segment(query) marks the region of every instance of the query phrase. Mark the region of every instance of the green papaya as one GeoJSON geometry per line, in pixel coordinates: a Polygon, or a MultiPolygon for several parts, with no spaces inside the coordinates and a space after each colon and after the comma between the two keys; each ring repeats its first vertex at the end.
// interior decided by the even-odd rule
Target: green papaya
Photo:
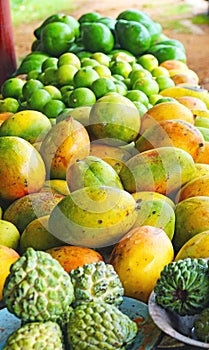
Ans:
{"type": "Polygon", "coordinates": [[[77,190],[68,195],[56,205],[49,217],[49,230],[54,236],[67,243],[73,245],[77,245],[95,248],[100,248],[113,245],[121,239],[125,233],[129,231],[134,224],[137,217],[137,204],[133,197],[128,192],[121,189],[107,186],[89,186],[77,190]]]}
{"type": "Polygon", "coordinates": [[[165,195],[169,195],[176,191],[193,177],[195,173],[195,165],[192,156],[187,152],[182,149],[175,147],[161,147],[142,152],[134,156],[127,161],[122,168],[119,174],[120,177],[125,190],[131,193],[139,191],[152,191],[161,193],[165,195]]]}
{"type": "Polygon", "coordinates": [[[102,52],[106,54],[107,54],[113,49],[115,41],[114,40],[114,36],[111,30],[105,24],[97,22],[86,22],[81,25],[80,31],[81,29],[81,34],[82,40],[85,50],[92,52],[102,52]]]}
{"type": "Polygon", "coordinates": [[[129,51],[136,56],[138,56],[142,54],[146,51],[147,51],[150,46],[151,42],[151,37],[149,32],[146,27],[142,24],[138,22],[134,21],[129,21],[121,19],[118,19],[115,25],[116,36],[121,48],[129,51]]]}
{"type": "Polygon", "coordinates": [[[90,186],[97,186],[102,185],[111,186],[123,189],[123,187],[119,176],[112,166],[105,161],[98,157],[92,156],[86,156],[83,160],[79,160],[70,166],[67,170],[66,174],[66,178],[70,191],[72,192],[80,188],[90,186]]]}

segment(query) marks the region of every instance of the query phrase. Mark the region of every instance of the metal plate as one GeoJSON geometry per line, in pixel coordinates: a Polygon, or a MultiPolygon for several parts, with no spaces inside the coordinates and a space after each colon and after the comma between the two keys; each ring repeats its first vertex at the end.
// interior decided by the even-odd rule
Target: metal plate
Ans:
{"type": "MultiPolygon", "coordinates": [[[[120,309],[123,313],[127,314],[130,318],[136,322],[139,330],[136,338],[134,343],[127,347],[127,350],[141,350],[139,349],[147,350],[151,350],[154,346],[158,340],[161,334],[161,330],[155,325],[150,316],[148,310],[148,305],[132,298],[124,297],[123,303],[120,305],[120,309]]],[[[7,337],[15,330],[20,327],[21,321],[12,314],[8,312],[9,311],[5,308],[0,311],[0,350],[2,350],[5,344],[7,337]]]]}
{"type": "Polygon", "coordinates": [[[197,316],[186,316],[180,317],[182,316],[175,317],[170,313],[160,306],[156,304],[155,299],[155,294],[156,293],[152,292],[149,299],[148,305],[149,313],[151,317],[154,322],[164,333],[177,340],[185,344],[187,344],[193,347],[197,347],[201,349],[209,349],[209,343],[205,343],[192,338],[192,325],[194,321],[197,316]]]}

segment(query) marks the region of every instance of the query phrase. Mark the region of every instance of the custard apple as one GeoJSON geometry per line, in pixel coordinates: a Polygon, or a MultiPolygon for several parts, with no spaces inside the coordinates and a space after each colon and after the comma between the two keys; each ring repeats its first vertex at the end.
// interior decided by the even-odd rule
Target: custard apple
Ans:
{"type": "Polygon", "coordinates": [[[65,350],[63,339],[61,328],[58,324],[54,322],[49,321],[47,322],[37,322],[27,323],[15,331],[9,336],[3,349],[4,350],[31,350],[35,349],[50,350],[65,350]]]}
{"type": "Polygon", "coordinates": [[[67,340],[72,350],[80,350],[84,349],[93,350],[105,349],[106,350],[125,349],[127,345],[131,344],[134,340],[137,334],[138,328],[135,322],[131,320],[128,316],[121,312],[116,306],[97,301],[91,301],[93,302],[88,302],[77,305],[70,315],[69,321],[67,325],[67,340]]]}
{"type": "Polygon", "coordinates": [[[122,303],[123,299],[124,291],[123,287],[118,275],[115,270],[113,266],[102,261],[86,264],[82,267],[78,267],[75,269],[70,271],[70,275],[72,283],[74,287],[75,301],[74,299],[73,305],[77,305],[83,302],[96,300],[101,301],[118,306],[122,303]]]}
{"type": "Polygon", "coordinates": [[[199,340],[203,342],[209,342],[209,307],[208,307],[201,311],[201,312],[198,317],[194,322],[193,326],[194,334],[197,338],[199,340]]]}
{"type": "Polygon", "coordinates": [[[56,321],[61,319],[63,314],[68,309],[74,298],[74,292],[72,283],[69,275],[60,264],[60,263],[49,254],[42,251],[37,251],[30,247],[29,247],[23,255],[11,266],[10,273],[6,279],[3,290],[3,299],[8,310],[12,313],[21,318],[23,322],[46,321],[56,321]]]}
{"type": "Polygon", "coordinates": [[[156,303],[169,311],[174,312],[182,316],[189,315],[193,315],[204,309],[209,302],[209,285],[208,264],[204,259],[190,258],[180,260],[171,262],[164,267],[154,289],[156,303]]]}

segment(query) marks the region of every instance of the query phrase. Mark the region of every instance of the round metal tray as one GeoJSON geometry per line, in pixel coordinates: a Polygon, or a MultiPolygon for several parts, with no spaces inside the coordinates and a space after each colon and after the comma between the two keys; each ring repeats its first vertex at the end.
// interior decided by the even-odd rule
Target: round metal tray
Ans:
{"type": "Polygon", "coordinates": [[[148,307],[149,313],[153,321],[164,333],[177,340],[183,343],[194,347],[198,347],[203,349],[209,349],[209,343],[202,342],[192,338],[192,326],[194,321],[199,315],[189,316],[176,316],[166,310],[160,306],[155,302],[155,294],[156,293],[152,292],[149,299],[148,303],[148,307]]]}

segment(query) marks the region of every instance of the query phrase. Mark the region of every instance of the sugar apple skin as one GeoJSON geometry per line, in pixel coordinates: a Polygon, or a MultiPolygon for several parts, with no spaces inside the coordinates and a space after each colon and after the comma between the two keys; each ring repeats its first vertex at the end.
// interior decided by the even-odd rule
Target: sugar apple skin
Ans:
{"type": "Polygon", "coordinates": [[[124,349],[133,342],[137,334],[138,329],[136,323],[123,313],[115,306],[103,302],[93,301],[84,303],[83,303],[75,307],[70,316],[67,326],[67,339],[71,350],[80,350],[84,349],[93,350],[98,350],[103,349],[107,350],[124,349]]]}
{"type": "Polygon", "coordinates": [[[82,267],[78,267],[75,269],[70,271],[70,275],[74,289],[75,299],[72,305],[77,305],[83,302],[96,300],[101,301],[118,306],[122,303],[123,299],[124,291],[123,287],[118,275],[115,270],[113,266],[102,261],[94,263],[86,264],[82,267]]]}
{"type": "Polygon", "coordinates": [[[21,318],[23,322],[46,321],[56,321],[62,318],[62,314],[66,311],[71,304],[74,298],[74,291],[70,276],[56,260],[48,253],[41,251],[36,251],[31,247],[11,266],[10,273],[7,278],[3,290],[3,299],[8,310],[12,313],[21,318]]]}
{"type": "Polygon", "coordinates": [[[31,350],[35,349],[50,350],[65,350],[65,348],[61,329],[59,325],[54,322],[49,321],[47,322],[37,322],[27,323],[15,331],[9,336],[3,349],[4,350],[31,350]]]}
{"type": "Polygon", "coordinates": [[[194,322],[193,327],[194,334],[197,338],[199,340],[203,342],[209,342],[209,306],[202,311],[198,317],[194,322]]]}
{"type": "Polygon", "coordinates": [[[209,304],[209,283],[208,264],[205,259],[189,258],[174,261],[166,265],[162,271],[160,277],[157,282],[154,289],[156,303],[168,310],[176,313],[182,316],[189,315],[193,315],[200,312],[202,310],[209,304]]]}

